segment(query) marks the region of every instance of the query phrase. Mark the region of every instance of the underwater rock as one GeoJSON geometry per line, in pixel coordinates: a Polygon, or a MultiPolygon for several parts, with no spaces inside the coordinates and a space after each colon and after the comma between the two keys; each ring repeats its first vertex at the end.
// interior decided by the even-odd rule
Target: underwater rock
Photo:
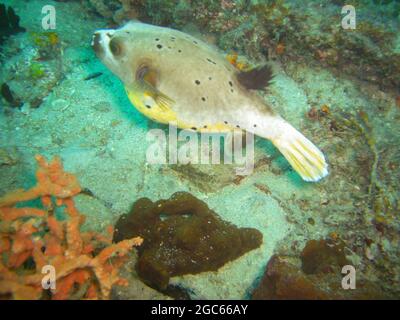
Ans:
{"type": "Polygon", "coordinates": [[[4,4],[0,4],[0,46],[4,41],[5,39],[11,35],[21,32],[25,32],[25,28],[19,26],[19,22],[20,18],[19,17],[14,11],[11,6],[7,8],[4,4]]]}
{"type": "Polygon", "coordinates": [[[239,228],[219,218],[204,202],[185,192],[179,192],[172,195],[170,199],[153,202],[147,198],[142,198],[135,202],[129,214],[121,216],[116,225],[113,241],[117,242],[129,238],[131,234],[139,235],[146,239],[138,251],[139,256],[136,268],[139,276],[149,285],[160,290],[166,290],[170,277],[187,274],[194,274],[207,271],[216,271],[226,263],[235,259],[249,251],[258,248],[262,242],[262,235],[258,230],[250,228],[239,228]]]}
{"type": "Polygon", "coordinates": [[[311,279],[307,278],[295,264],[289,262],[287,258],[275,255],[270,260],[268,264],[263,278],[258,287],[252,292],[252,299],[257,300],[284,299],[308,299],[312,300],[325,299],[329,299],[329,294],[314,284],[311,279]]]}
{"type": "Polygon", "coordinates": [[[307,274],[312,274],[325,273],[330,272],[332,267],[340,267],[340,271],[344,265],[349,264],[344,253],[344,243],[340,240],[336,242],[334,241],[320,239],[322,240],[312,240],[308,241],[301,254],[302,267],[302,271],[307,274]]]}
{"type": "MultiPolygon", "coordinates": [[[[0,83],[0,96],[8,103],[5,105],[20,109],[23,105],[23,112],[40,107],[45,99],[53,89],[65,75],[65,65],[63,65],[61,42],[57,33],[53,32],[30,32],[29,36],[23,37],[17,41],[11,41],[4,53],[0,83]],[[24,49],[20,50],[18,46],[22,46],[24,49]]],[[[72,92],[68,94],[72,95],[72,92]]]]}
{"type": "Polygon", "coordinates": [[[20,99],[14,97],[14,95],[11,90],[9,86],[5,83],[4,82],[1,86],[0,92],[2,97],[13,107],[18,107],[22,106],[22,101],[21,103],[20,99]]]}
{"type": "Polygon", "coordinates": [[[342,287],[342,280],[345,275],[341,273],[342,265],[348,264],[345,256],[343,252],[344,243],[340,241],[337,243],[332,243],[327,240],[310,240],[302,251],[300,259],[298,257],[275,255],[269,261],[262,279],[259,285],[252,293],[252,299],[259,300],[282,299],[331,300],[354,299],[389,299],[393,298],[390,293],[385,292],[375,283],[365,279],[358,271],[356,282],[356,289],[350,290],[344,290],[342,287]]]}
{"type": "Polygon", "coordinates": [[[177,175],[177,177],[183,181],[190,181],[191,184],[203,192],[207,193],[214,192],[220,190],[226,186],[232,184],[237,177],[235,174],[234,167],[233,165],[219,164],[208,165],[202,164],[198,165],[194,164],[188,164],[184,165],[179,164],[175,165],[170,165],[167,170],[172,170],[173,173],[177,175]]]}
{"type": "Polygon", "coordinates": [[[9,150],[4,148],[0,148],[0,167],[3,166],[12,166],[16,164],[18,162],[17,157],[15,150],[9,150]]]}
{"type": "Polygon", "coordinates": [[[168,300],[172,299],[172,298],[148,286],[141,281],[132,271],[136,262],[137,258],[137,252],[131,251],[129,256],[129,260],[121,267],[120,272],[120,276],[128,281],[128,285],[126,286],[116,285],[112,287],[110,297],[111,300],[168,300]]]}

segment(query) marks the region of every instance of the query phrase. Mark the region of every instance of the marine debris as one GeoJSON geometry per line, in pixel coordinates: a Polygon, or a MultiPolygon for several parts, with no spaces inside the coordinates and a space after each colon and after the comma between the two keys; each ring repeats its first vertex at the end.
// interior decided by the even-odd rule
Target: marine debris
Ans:
{"type": "Polygon", "coordinates": [[[19,17],[15,12],[12,7],[9,6],[8,8],[3,4],[0,3],[0,45],[3,43],[6,38],[14,34],[25,31],[25,28],[21,27],[19,24],[20,19],[19,17]]]}
{"type": "Polygon", "coordinates": [[[86,218],[75,206],[73,197],[80,193],[81,189],[76,177],[72,174],[64,171],[60,158],[56,157],[50,162],[46,161],[44,157],[37,155],[36,159],[39,167],[36,176],[37,184],[28,190],[16,190],[0,198],[0,298],[14,299],[108,299],[113,285],[117,284],[121,285],[126,284],[125,279],[119,277],[119,270],[126,260],[128,253],[133,246],[139,246],[144,240],[138,236],[112,244],[111,240],[112,230],[107,236],[94,232],[81,232],[80,228],[86,218]],[[51,281],[55,281],[56,288],[50,291],[42,288],[42,282],[45,275],[42,271],[49,267],[54,268],[55,274],[51,281]],[[23,206],[23,202],[34,200],[40,198],[42,204],[41,208],[23,206]],[[60,210],[64,216],[59,218],[60,210]]]}
{"type": "Polygon", "coordinates": [[[235,259],[249,251],[258,248],[262,242],[262,235],[258,230],[250,228],[239,228],[223,220],[203,202],[189,193],[179,192],[172,195],[170,199],[153,202],[147,198],[142,198],[135,202],[129,214],[121,216],[115,227],[114,241],[120,241],[137,235],[146,239],[138,251],[139,256],[136,268],[139,276],[148,284],[156,289],[163,290],[167,288],[170,277],[188,274],[194,274],[207,271],[216,271],[226,263],[235,259]]]}

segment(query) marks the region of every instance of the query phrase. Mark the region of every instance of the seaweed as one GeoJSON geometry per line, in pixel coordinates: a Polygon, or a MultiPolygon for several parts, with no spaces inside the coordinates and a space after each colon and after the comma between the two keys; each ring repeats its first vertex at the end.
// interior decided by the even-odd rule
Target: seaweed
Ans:
{"type": "Polygon", "coordinates": [[[16,34],[20,32],[24,32],[25,28],[21,27],[19,24],[20,19],[19,17],[15,12],[12,7],[8,7],[8,8],[3,4],[0,3],[0,45],[3,43],[6,38],[12,35],[16,34]]]}
{"type": "Polygon", "coordinates": [[[7,83],[3,83],[1,86],[0,93],[1,91],[1,96],[13,107],[19,107],[23,104],[22,103],[18,97],[17,99],[14,95],[7,83]]]}
{"type": "Polygon", "coordinates": [[[216,271],[226,263],[235,259],[249,251],[258,248],[262,242],[262,235],[258,230],[249,228],[239,228],[219,218],[216,213],[209,209],[206,204],[189,193],[179,192],[172,195],[170,199],[153,202],[147,198],[142,198],[135,202],[129,214],[121,216],[115,227],[114,241],[125,239],[136,233],[146,239],[138,251],[139,256],[136,268],[138,275],[146,283],[157,290],[167,290],[170,277],[188,274],[194,274],[206,271],[216,271]]]}
{"type": "Polygon", "coordinates": [[[341,113],[341,117],[336,117],[336,124],[340,126],[344,126],[355,131],[358,136],[365,142],[371,155],[371,165],[368,169],[369,175],[369,184],[367,193],[371,207],[377,216],[379,216],[389,211],[392,206],[388,198],[385,194],[385,187],[378,174],[379,170],[380,155],[369,118],[367,113],[361,110],[355,115],[341,113]]]}
{"type": "Polygon", "coordinates": [[[44,77],[45,75],[45,71],[42,64],[36,62],[32,62],[30,65],[29,70],[29,74],[32,79],[36,80],[44,77]]]}

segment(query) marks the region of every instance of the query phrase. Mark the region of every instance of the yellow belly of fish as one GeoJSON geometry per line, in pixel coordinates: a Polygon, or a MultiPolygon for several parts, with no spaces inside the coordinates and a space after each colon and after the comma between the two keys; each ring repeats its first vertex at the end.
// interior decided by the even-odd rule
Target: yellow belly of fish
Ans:
{"type": "Polygon", "coordinates": [[[147,108],[138,95],[126,90],[129,99],[135,108],[141,113],[152,120],[164,124],[175,123],[179,129],[188,129],[198,131],[200,132],[217,133],[232,131],[232,127],[223,123],[205,124],[198,128],[195,124],[188,123],[179,119],[178,115],[172,109],[164,110],[157,106],[153,106],[152,108],[147,108]]]}

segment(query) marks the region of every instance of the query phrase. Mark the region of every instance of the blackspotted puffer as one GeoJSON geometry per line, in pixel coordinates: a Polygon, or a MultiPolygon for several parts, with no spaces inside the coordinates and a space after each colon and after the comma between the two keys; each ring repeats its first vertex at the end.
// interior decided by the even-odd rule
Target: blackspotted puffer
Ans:
{"type": "Polygon", "coordinates": [[[328,165],[322,152],[302,134],[270,108],[256,91],[268,85],[272,75],[268,65],[244,72],[240,71],[227,61],[223,55],[206,43],[189,35],[173,29],[155,26],[138,22],[130,22],[119,29],[98,30],[93,34],[92,46],[97,56],[123,83],[130,101],[142,114],[155,121],[162,123],[175,123],[179,128],[194,130],[200,132],[226,132],[235,129],[241,129],[270,140],[275,145],[304,180],[309,181],[318,181],[328,174],[328,165]]]}

